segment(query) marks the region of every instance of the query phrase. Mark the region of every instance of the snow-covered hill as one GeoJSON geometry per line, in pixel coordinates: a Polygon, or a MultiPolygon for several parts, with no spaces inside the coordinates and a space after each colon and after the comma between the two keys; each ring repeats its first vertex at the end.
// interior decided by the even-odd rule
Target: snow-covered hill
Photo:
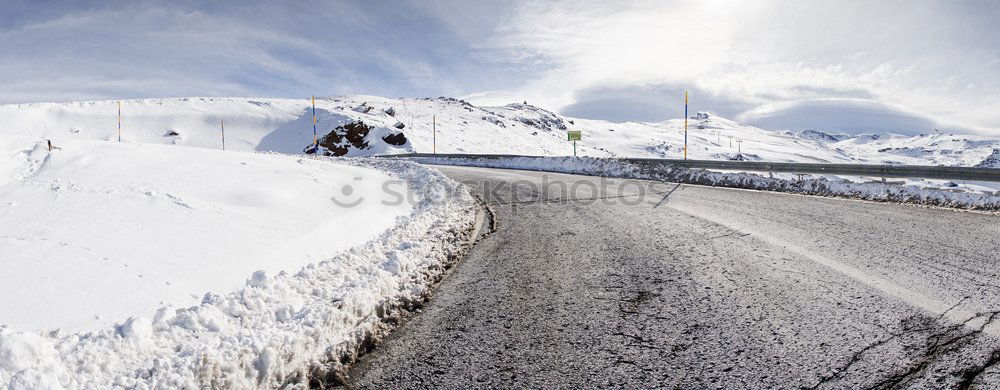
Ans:
{"type": "Polygon", "coordinates": [[[150,144],[57,138],[54,150],[36,137],[0,135],[0,385],[3,389],[122,388],[275,388],[301,372],[353,354],[372,333],[383,331],[383,317],[393,316],[401,305],[420,299],[467,240],[475,212],[472,198],[442,174],[412,163],[393,161],[333,161],[329,159],[150,144]]]}
{"type": "Polygon", "coordinates": [[[409,204],[381,205],[375,200],[383,196],[380,185],[393,177],[380,171],[286,156],[214,151],[195,148],[73,140],[60,143],[61,150],[48,151],[46,145],[25,137],[0,137],[0,196],[2,267],[0,283],[8,291],[34,291],[30,294],[3,294],[0,298],[0,322],[18,329],[79,331],[101,329],[136,314],[151,317],[162,301],[181,306],[198,304],[206,291],[235,291],[256,270],[268,272],[293,271],[361,243],[393,226],[397,217],[410,213],[409,204]],[[357,207],[341,207],[329,199],[342,195],[339,184],[351,185],[353,196],[371,200],[357,207]]]}
{"type": "MultiPolygon", "coordinates": [[[[418,98],[394,99],[371,96],[351,95],[316,99],[318,136],[321,141],[338,127],[340,135],[327,138],[327,145],[341,145],[349,155],[436,151],[440,153],[504,153],[559,156],[572,154],[572,144],[566,141],[566,130],[581,130],[584,139],[578,143],[578,154],[597,157],[621,156],[679,158],[683,156],[683,118],[656,123],[627,122],[621,123],[566,117],[522,102],[500,107],[479,107],[453,98],[418,98]],[[357,137],[359,148],[348,141],[346,128],[359,123],[372,130],[357,137]]],[[[750,126],[712,115],[703,115],[701,119],[689,119],[689,159],[737,159],[775,161],[880,163],[973,166],[985,164],[1000,146],[1000,141],[976,136],[962,136],[932,132],[917,136],[885,134],[849,136],[813,131],[773,131],[750,126]]],[[[309,99],[229,98],[130,99],[122,102],[122,139],[126,142],[175,144],[209,148],[222,148],[220,122],[225,121],[226,148],[299,154],[313,143],[312,109],[309,99]]],[[[15,134],[50,139],[55,143],[75,139],[118,140],[118,103],[111,101],[67,103],[39,103],[0,106],[0,134],[15,134]]]]}

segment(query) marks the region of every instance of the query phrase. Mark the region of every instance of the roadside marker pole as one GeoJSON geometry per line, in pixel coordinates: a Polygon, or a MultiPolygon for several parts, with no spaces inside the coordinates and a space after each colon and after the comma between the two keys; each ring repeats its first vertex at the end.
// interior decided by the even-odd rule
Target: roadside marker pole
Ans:
{"type": "Polygon", "coordinates": [[[685,100],[684,115],[684,159],[687,160],[688,148],[688,91],[686,91],[684,96],[685,100]]]}
{"type": "Polygon", "coordinates": [[[221,131],[222,137],[222,150],[225,150],[225,138],[224,123],[225,122],[220,120],[221,131]]]}
{"type": "Polygon", "coordinates": [[[313,121],[314,143],[314,149],[315,151],[318,147],[317,124],[316,114],[315,101],[315,97],[313,94],[312,99],[312,111],[313,121]]]}
{"type": "Polygon", "coordinates": [[[121,142],[121,101],[118,101],[118,142],[121,142]]]}
{"type": "Polygon", "coordinates": [[[436,115],[432,115],[432,150],[433,154],[436,154],[436,115]]]}

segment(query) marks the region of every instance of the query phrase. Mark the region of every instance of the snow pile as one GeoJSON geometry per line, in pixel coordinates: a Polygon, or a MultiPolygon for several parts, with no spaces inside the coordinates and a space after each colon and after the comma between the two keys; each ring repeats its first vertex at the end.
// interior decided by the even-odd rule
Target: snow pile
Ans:
{"type": "Polygon", "coordinates": [[[822,196],[850,198],[877,201],[907,203],[966,209],[1000,211],[1000,194],[957,192],[913,186],[878,183],[860,183],[847,180],[829,180],[825,178],[797,180],[766,177],[748,173],[725,173],[702,170],[632,163],[623,160],[582,157],[522,157],[500,158],[451,158],[421,157],[412,160],[432,164],[518,169],[611,177],[656,180],[679,183],[747,189],[764,190],[822,196]]]}
{"type": "Polygon", "coordinates": [[[53,144],[60,149],[49,152],[45,143],[19,137],[0,137],[0,186],[0,216],[0,253],[4,253],[0,284],[14,293],[0,295],[0,323],[24,330],[90,331],[105,328],[133,314],[151,316],[161,302],[192,306],[208,291],[231,291],[241,287],[246,277],[256,270],[275,272],[296,269],[365,242],[394,225],[397,218],[412,212],[409,204],[380,205],[378,201],[384,195],[380,184],[394,179],[389,173],[296,157],[138,144],[79,141],[53,144]],[[352,208],[338,205],[362,198],[371,200],[352,208]],[[342,186],[350,186],[351,194],[344,195],[342,186]]]}
{"type": "Polygon", "coordinates": [[[304,387],[312,380],[329,379],[362,348],[384,334],[401,310],[425,300],[432,285],[467,246],[476,204],[461,185],[432,170],[405,161],[317,160],[288,156],[221,152],[190,148],[83,141],[56,143],[63,149],[49,152],[44,144],[20,137],[0,137],[0,250],[4,272],[0,276],[5,291],[0,300],[0,362],[0,388],[273,388],[285,385],[304,387]]]}

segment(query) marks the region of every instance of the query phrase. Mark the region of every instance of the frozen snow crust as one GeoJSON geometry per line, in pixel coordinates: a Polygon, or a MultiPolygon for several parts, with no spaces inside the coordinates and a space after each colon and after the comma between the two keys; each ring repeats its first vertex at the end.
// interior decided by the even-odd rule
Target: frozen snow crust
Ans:
{"type": "Polygon", "coordinates": [[[336,162],[381,170],[404,181],[414,201],[412,212],[397,219],[395,225],[381,234],[330,259],[311,264],[294,273],[253,273],[242,289],[224,294],[207,293],[198,305],[179,308],[165,306],[150,318],[132,316],[114,328],[84,333],[63,334],[58,331],[39,333],[0,327],[0,388],[16,389],[167,388],[305,388],[312,381],[335,380],[344,364],[353,360],[359,350],[380,338],[401,315],[401,311],[428,298],[430,288],[471,243],[471,230],[477,205],[464,187],[433,170],[408,162],[349,159],[336,162]]]}
{"type": "Polygon", "coordinates": [[[793,180],[766,177],[748,173],[724,173],[678,167],[657,167],[640,165],[610,158],[574,157],[537,157],[481,158],[476,159],[420,157],[411,160],[432,164],[518,169],[611,177],[656,180],[689,184],[770,191],[858,199],[873,201],[906,203],[963,209],[990,211],[1000,211],[1000,196],[980,193],[956,192],[905,185],[874,183],[861,183],[844,180],[813,179],[793,180]]]}

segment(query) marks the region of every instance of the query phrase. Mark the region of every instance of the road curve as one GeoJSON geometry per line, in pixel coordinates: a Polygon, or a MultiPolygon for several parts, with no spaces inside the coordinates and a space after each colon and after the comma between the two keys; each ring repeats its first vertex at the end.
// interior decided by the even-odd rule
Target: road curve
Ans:
{"type": "Polygon", "coordinates": [[[734,388],[1000,388],[1000,215],[775,193],[523,171],[452,167],[437,167],[481,196],[495,212],[498,230],[481,241],[439,286],[432,301],[350,369],[347,388],[497,387],[510,388],[639,387],[734,388]]]}

